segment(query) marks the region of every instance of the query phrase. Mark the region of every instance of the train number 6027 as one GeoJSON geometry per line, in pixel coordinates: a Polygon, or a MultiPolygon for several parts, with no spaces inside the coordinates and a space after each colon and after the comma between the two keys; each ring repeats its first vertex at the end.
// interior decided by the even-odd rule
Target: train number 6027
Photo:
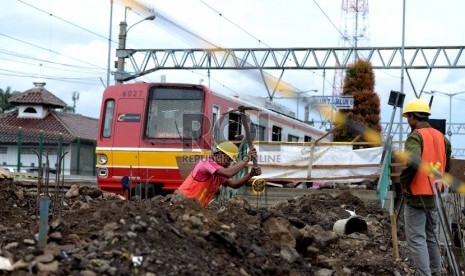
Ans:
{"type": "Polygon", "coordinates": [[[122,93],[122,97],[137,97],[142,95],[142,91],[123,91],[122,93]]]}

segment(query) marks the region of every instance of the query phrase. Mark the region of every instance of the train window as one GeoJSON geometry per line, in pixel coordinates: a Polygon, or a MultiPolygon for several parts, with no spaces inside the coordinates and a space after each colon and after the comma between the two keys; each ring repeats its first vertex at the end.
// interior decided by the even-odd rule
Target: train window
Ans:
{"type": "Polygon", "coordinates": [[[298,142],[299,138],[299,137],[294,135],[288,134],[288,142],[298,142]]]}
{"type": "Polygon", "coordinates": [[[150,92],[149,105],[148,110],[146,134],[147,138],[174,139],[196,139],[200,138],[202,134],[203,108],[204,95],[202,90],[180,87],[154,87],[150,92]]]}
{"type": "Polygon", "coordinates": [[[113,100],[107,100],[105,103],[104,117],[103,122],[103,134],[102,132],[103,137],[107,138],[111,137],[113,118],[115,106],[115,101],[113,100]]]}
{"type": "Polygon", "coordinates": [[[304,138],[304,142],[311,142],[312,141],[312,137],[310,136],[305,135],[304,138]]]}
{"type": "Polygon", "coordinates": [[[275,126],[273,126],[272,129],[272,141],[282,141],[282,128],[275,126]]]}
{"type": "Polygon", "coordinates": [[[253,124],[253,122],[250,129],[250,133],[252,137],[252,138],[258,141],[265,141],[265,127],[257,124],[253,124]]]}

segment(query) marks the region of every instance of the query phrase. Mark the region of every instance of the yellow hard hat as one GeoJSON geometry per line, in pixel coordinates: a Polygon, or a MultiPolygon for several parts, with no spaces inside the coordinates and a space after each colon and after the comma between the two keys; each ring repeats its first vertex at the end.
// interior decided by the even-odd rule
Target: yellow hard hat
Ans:
{"type": "Polygon", "coordinates": [[[217,145],[217,152],[218,150],[229,156],[231,159],[236,160],[236,159],[238,155],[238,147],[233,143],[229,141],[225,141],[217,145]]]}
{"type": "Polygon", "coordinates": [[[419,99],[411,99],[406,105],[403,113],[402,116],[406,118],[407,117],[407,113],[417,112],[426,113],[429,115],[431,115],[430,107],[426,101],[419,99]]]}

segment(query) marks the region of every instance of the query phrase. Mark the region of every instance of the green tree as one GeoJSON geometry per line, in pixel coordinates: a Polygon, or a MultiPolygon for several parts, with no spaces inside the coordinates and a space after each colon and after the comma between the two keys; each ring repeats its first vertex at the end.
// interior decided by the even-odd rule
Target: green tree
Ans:
{"type": "Polygon", "coordinates": [[[6,90],[0,89],[0,114],[4,113],[4,112],[13,108],[15,106],[11,104],[10,105],[9,100],[10,98],[17,95],[21,93],[22,92],[16,91],[11,92],[11,87],[7,87],[6,90]]]}
{"type": "MultiPolygon", "coordinates": [[[[354,102],[354,106],[352,110],[345,109],[341,110],[348,118],[354,121],[372,129],[378,132],[381,132],[380,118],[380,101],[379,97],[374,90],[375,80],[374,73],[370,62],[363,60],[358,60],[347,69],[344,81],[343,91],[343,95],[349,95],[353,96],[354,102]]],[[[357,129],[347,125],[334,133],[334,141],[351,141],[360,135],[357,129]]],[[[363,137],[362,139],[358,141],[363,141],[363,137]]]]}
{"type": "Polygon", "coordinates": [[[75,108],[71,106],[70,106],[66,105],[68,106],[63,107],[62,112],[69,113],[75,113],[75,108]]]}

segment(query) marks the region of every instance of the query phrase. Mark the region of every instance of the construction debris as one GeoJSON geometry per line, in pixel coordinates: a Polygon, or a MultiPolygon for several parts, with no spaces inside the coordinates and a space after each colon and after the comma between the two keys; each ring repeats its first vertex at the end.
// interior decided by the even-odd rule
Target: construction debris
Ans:
{"type": "Polygon", "coordinates": [[[10,183],[0,186],[0,258],[1,262],[0,275],[44,274],[49,275],[413,275],[414,272],[401,231],[399,236],[400,260],[394,260],[391,238],[389,214],[379,208],[379,202],[365,203],[346,191],[336,197],[323,193],[301,196],[287,201],[270,208],[256,208],[246,201],[236,198],[227,202],[224,207],[214,203],[205,209],[193,200],[160,196],[147,200],[134,199],[130,201],[115,195],[104,193],[100,189],[86,186],[72,188],[78,191],[76,196],[66,197],[61,215],[49,223],[47,246],[40,250],[38,245],[39,216],[35,191],[23,190],[23,199],[19,198],[14,191],[22,188],[10,183]],[[333,231],[334,222],[351,217],[347,209],[354,210],[358,218],[362,218],[367,227],[366,231],[340,235],[333,231]]]}
{"type": "Polygon", "coordinates": [[[9,181],[13,180],[13,176],[11,176],[11,174],[6,169],[0,168],[0,183],[5,181],[9,181]]]}

